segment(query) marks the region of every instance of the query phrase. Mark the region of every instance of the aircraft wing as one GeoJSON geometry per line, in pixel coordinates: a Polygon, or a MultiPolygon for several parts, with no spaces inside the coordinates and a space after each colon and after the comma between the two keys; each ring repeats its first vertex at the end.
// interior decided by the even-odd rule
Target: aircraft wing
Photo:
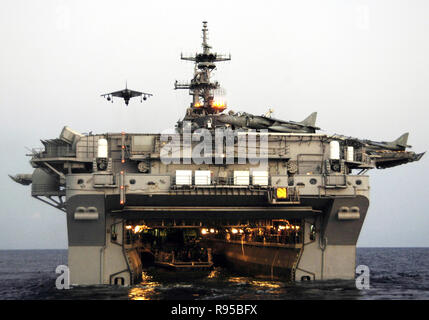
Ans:
{"type": "Polygon", "coordinates": [[[122,91],[111,92],[111,93],[102,94],[101,96],[105,97],[106,96],[110,96],[123,97],[124,95],[124,90],[120,90],[122,91]]]}
{"type": "Polygon", "coordinates": [[[141,92],[128,89],[131,99],[133,97],[140,96],[144,93],[141,92]]]}
{"type": "Polygon", "coordinates": [[[143,96],[141,95],[146,96],[152,96],[152,94],[143,92],[136,91],[128,89],[131,99],[132,97],[143,96]]]}
{"type": "Polygon", "coordinates": [[[287,121],[274,118],[265,118],[272,121],[274,121],[272,122],[279,125],[284,124],[288,124],[289,122],[287,121]]]}
{"type": "Polygon", "coordinates": [[[260,117],[273,122],[273,125],[280,125],[278,126],[285,124],[291,124],[295,125],[306,126],[298,122],[289,121],[281,120],[276,118],[270,117],[260,116],[260,117]]]}
{"type": "Polygon", "coordinates": [[[143,94],[145,96],[149,96],[149,97],[154,95],[152,94],[143,92],[140,94],[143,94]]]}
{"type": "MultiPolygon", "coordinates": [[[[149,93],[141,92],[133,90],[127,89],[129,91],[127,92],[130,96],[130,98],[143,95],[144,96],[153,96],[153,95],[149,93]]],[[[106,96],[110,96],[123,97],[126,95],[126,91],[124,90],[120,90],[122,91],[117,91],[109,93],[104,94],[100,95],[104,97],[106,96]]]]}

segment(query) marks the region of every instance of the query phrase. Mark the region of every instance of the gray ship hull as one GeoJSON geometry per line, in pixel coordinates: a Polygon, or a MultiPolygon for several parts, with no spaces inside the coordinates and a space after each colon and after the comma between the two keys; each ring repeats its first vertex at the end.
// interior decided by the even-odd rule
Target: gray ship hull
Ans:
{"type": "Polygon", "coordinates": [[[77,195],[69,199],[67,211],[69,246],[69,262],[72,283],[79,284],[105,283],[109,284],[122,283],[129,284],[137,282],[141,274],[142,263],[138,249],[127,246],[123,227],[131,222],[144,220],[146,224],[169,225],[181,223],[191,224],[197,221],[201,224],[222,222],[230,224],[275,219],[287,219],[299,222],[303,228],[302,241],[296,244],[250,243],[242,241],[209,240],[204,245],[213,248],[213,253],[224,257],[232,268],[243,273],[268,278],[288,280],[300,280],[353,279],[355,275],[355,247],[369,204],[368,198],[362,196],[325,199],[312,197],[302,198],[300,205],[267,206],[264,197],[257,201],[248,202],[247,196],[234,196],[234,205],[238,206],[233,208],[226,197],[222,203],[218,200],[216,204],[204,201],[197,195],[193,196],[193,201],[197,206],[191,206],[180,196],[169,196],[169,201],[164,197],[148,201],[147,197],[128,197],[128,206],[121,208],[117,206],[108,207],[117,202],[116,196],[108,197],[97,195],[77,195]],[[75,220],[76,207],[84,206],[96,207],[99,215],[97,220],[75,220]],[[343,206],[360,208],[359,217],[351,219],[340,219],[338,215],[339,209],[343,206]],[[312,238],[311,227],[317,231],[312,238]]]}

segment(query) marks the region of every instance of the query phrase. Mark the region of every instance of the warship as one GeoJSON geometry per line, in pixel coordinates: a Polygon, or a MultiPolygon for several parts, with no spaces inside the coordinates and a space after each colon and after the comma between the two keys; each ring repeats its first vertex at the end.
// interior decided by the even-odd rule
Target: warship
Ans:
{"type": "MultiPolygon", "coordinates": [[[[370,188],[368,170],[388,168],[419,160],[424,154],[407,151],[408,133],[391,142],[380,142],[344,136],[317,133],[316,112],[301,121],[285,121],[271,117],[272,110],[261,116],[227,110],[224,91],[211,77],[217,62],[231,61],[231,56],[214,53],[209,45],[207,22],[202,23],[202,51],[190,56],[181,55],[181,59],[194,63],[194,75],[190,82],[175,82],[175,89],[187,89],[192,98],[183,119],[178,122],[174,132],[166,134],[127,133],[82,134],[64,126],[58,138],[41,140],[44,148],[30,153],[33,174],[10,175],[15,182],[31,186],[31,196],[62,211],[67,217],[68,243],[68,262],[71,284],[80,285],[108,284],[131,285],[139,281],[145,267],[166,268],[185,276],[208,270],[221,263],[240,272],[256,276],[294,281],[341,279],[355,279],[356,244],[368,209],[370,188]]],[[[128,101],[132,95],[116,94],[128,101]]]]}

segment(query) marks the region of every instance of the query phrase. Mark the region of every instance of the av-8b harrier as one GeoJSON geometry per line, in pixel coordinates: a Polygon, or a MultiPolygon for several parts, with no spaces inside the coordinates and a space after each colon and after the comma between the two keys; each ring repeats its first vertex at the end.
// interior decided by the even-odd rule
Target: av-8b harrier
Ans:
{"type": "Polygon", "coordinates": [[[231,125],[235,128],[256,129],[266,129],[272,132],[299,133],[315,133],[319,128],[315,126],[317,112],[314,112],[301,122],[287,121],[276,119],[266,115],[262,116],[258,116],[243,112],[242,113],[232,114],[222,114],[217,117],[217,120],[222,123],[231,125]]]}
{"type": "Polygon", "coordinates": [[[125,103],[128,107],[129,101],[130,99],[136,97],[141,97],[141,103],[143,100],[147,100],[148,97],[153,96],[152,94],[133,90],[127,88],[127,84],[126,83],[126,88],[122,90],[109,93],[103,94],[101,96],[106,98],[107,100],[112,102],[113,104],[113,96],[123,98],[125,102],[125,103]]]}

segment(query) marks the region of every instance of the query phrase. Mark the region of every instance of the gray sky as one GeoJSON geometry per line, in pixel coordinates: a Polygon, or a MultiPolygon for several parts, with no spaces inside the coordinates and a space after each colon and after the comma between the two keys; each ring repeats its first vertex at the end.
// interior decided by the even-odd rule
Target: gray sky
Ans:
{"type": "MultiPolygon", "coordinates": [[[[261,114],[273,107],[277,118],[299,121],[314,111],[318,111],[318,125],[328,133],[339,133],[361,138],[386,141],[395,139],[405,132],[410,131],[409,142],[417,152],[429,150],[428,134],[429,96],[429,2],[425,0],[323,1],[213,1],[65,1],[3,0],[0,13],[0,106],[2,113],[0,130],[2,157],[0,169],[0,249],[27,248],[67,248],[66,215],[30,197],[30,188],[15,184],[7,177],[8,173],[32,173],[24,147],[40,147],[40,139],[57,138],[64,124],[80,132],[160,132],[174,125],[190,102],[187,91],[173,91],[174,80],[190,80],[194,65],[180,60],[180,52],[192,53],[200,49],[202,20],[208,21],[210,43],[218,53],[231,53],[232,61],[219,64],[215,77],[226,90],[229,109],[261,114]],[[153,97],[142,104],[136,99],[126,108],[122,102],[108,103],[100,94],[123,88],[127,79],[129,88],[154,93],[153,97]]],[[[429,214],[426,203],[429,196],[429,163],[427,154],[421,161],[390,169],[372,171],[370,208],[359,241],[358,246],[429,246],[429,214]]]]}

